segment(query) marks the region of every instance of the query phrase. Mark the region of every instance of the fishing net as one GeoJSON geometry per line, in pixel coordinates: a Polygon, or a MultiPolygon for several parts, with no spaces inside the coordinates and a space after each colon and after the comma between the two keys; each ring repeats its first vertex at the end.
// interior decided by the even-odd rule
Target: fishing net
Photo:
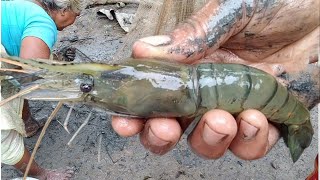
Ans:
{"type": "Polygon", "coordinates": [[[149,36],[156,35],[166,34],[172,30],[178,24],[183,21],[187,18],[195,11],[199,10],[208,0],[156,0],[158,1],[150,0],[141,0],[137,11],[135,17],[133,25],[131,27],[129,32],[126,36],[122,47],[118,49],[114,56],[112,61],[118,63],[122,61],[126,58],[131,56],[131,51],[133,43],[138,39],[149,36]]]}

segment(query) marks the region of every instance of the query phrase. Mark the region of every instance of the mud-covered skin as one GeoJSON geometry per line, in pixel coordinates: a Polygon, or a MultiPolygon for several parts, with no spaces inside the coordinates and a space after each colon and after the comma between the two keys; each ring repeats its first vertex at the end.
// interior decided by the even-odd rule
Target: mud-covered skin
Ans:
{"type": "Polygon", "coordinates": [[[320,68],[314,65],[310,65],[306,67],[304,71],[300,71],[297,73],[290,73],[284,74],[281,76],[285,81],[287,83],[288,89],[293,95],[299,99],[303,104],[307,106],[308,109],[311,109],[320,102],[320,68]]]}
{"type": "MultiPolygon", "coordinates": [[[[256,9],[254,14],[249,23],[239,32],[228,40],[228,42],[222,46],[229,49],[240,57],[247,60],[258,61],[265,58],[286,46],[302,38],[316,29],[319,25],[319,1],[315,0],[300,0],[296,1],[286,0],[266,0],[264,1],[257,1],[256,9]]],[[[308,56],[312,56],[315,54],[311,54],[308,56]]]]}
{"type": "MultiPolygon", "coordinates": [[[[209,55],[219,48],[226,50],[231,54],[235,55],[240,59],[250,62],[273,62],[280,63],[288,61],[306,61],[317,56],[317,51],[319,32],[314,32],[319,26],[319,1],[315,0],[299,0],[295,1],[287,0],[264,0],[260,1],[254,0],[250,1],[224,0],[219,1],[213,0],[206,4],[201,10],[197,12],[189,19],[170,34],[171,41],[166,44],[170,46],[167,50],[167,54],[174,54],[178,56],[176,59],[185,62],[191,63],[195,60],[197,60],[209,55]],[[303,39],[313,32],[312,39],[302,43],[307,51],[302,50],[300,44],[298,49],[293,45],[295,42],[303,39]],[[301,57],[295,57],[302,52],[305,54],[301,57]],[[286,48],[289,50],[281,51],[286,48]]],[[[162,43],[160,46],[166,45],[162,43]]]]}

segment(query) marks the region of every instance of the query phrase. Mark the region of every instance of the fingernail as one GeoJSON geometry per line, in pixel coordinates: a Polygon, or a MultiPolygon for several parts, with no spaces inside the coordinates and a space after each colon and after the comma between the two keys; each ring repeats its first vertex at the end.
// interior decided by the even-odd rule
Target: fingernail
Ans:
{"type": "Polygon", "coordinates": [[[254,136],[255,138],[257,134],[259,129],[254,126],[250,124],[245,121],[242,120],[240,124],[240,129],[242,129],[243,136],[241,137],[245,140],[250,140],[254,138],[254,136]]]}
{"type": "Polygon", "coordinates": [[[215,145],[219,144],[220,143],[227,138],[227,135],[225,134],[218,133],[213,130],[206,124],[204,125],[203,134],[203,139],[207,144],[212,146],[215,145]]]}
{"type": "Polygon", "coordinates": [[[163,140],[159,138],[155,135],[151,129],[152,128],[149,128],[148,135],[147,139],[148,138],[149,143],[157,146],[164,146],[170,143],[170,142],[163,140]]]}
{"type": "Polygon", "coordinates": [[[145,43],[149,44],[153,46],[161,46],[169,44],[171,42],[171,38],[169,36],[163,35],[159,35],[161,36],[152,36],[140,39],[139,41],[141,41],[145,43]]]}

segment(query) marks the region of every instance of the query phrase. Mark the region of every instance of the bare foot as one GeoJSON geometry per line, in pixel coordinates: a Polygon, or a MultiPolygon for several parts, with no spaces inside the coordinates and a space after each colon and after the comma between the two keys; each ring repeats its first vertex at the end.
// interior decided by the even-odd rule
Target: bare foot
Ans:
{"type": "Polygon", "coordinates": [[[48,170],[44,170],[42,174],[41,172],[41,175],[36,177],[37,178],[40,180],[68,180],[72,178],[74,174],[74,169],[71,167],[67,167],[63,169],[48,170]]]}

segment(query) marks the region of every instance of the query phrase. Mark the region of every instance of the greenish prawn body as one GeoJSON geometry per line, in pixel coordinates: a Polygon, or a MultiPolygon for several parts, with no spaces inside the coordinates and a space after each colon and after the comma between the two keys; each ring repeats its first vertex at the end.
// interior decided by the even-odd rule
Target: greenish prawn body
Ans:
{"type": "Polygon", "coordinates": [[[121,115],[131,116],[144,118],[153,117],[197,117],[212,109],[223,109],[235,115],[246,109],[256,109],[265,114],[268,120],[279,125],[284,136],[285,141],[289,148],[294,162],[299,158],[303,151],[311,142],[313,134],[309,112],[302,103],[289,93],[287,89],[276,81],[274,77],[260,70],[243,65],[235,64],[218,64],[208,63],[194,66],[170,63],[148,59],[129,59],[125,64],[113,65],[91,63],[83,64],[59,64],[51,65],[41,62],[13,58],[13,60],[46,70],[41,79],[32,83],[43,84],[43,88],[26,95],[26,99],[68,100],[79,101],[93,105],[121,115]]]}

